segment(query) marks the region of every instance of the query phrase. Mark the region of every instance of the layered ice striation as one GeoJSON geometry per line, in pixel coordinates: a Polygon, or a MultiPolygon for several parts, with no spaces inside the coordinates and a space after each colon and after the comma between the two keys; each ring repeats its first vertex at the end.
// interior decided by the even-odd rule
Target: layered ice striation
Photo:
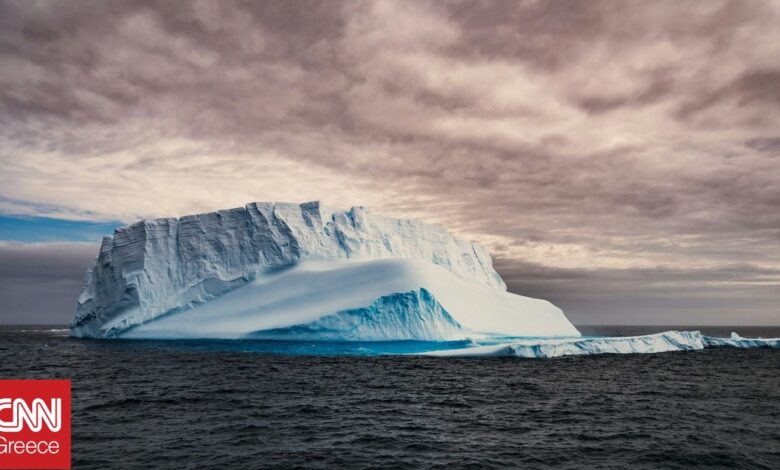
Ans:
{"type": "Polygon", "coordinates": [[[359,206],[345,211],[333,210],[317,202],[300,204],[276,203],[250,203],[246,207],[184,217],[147,220],[116,230],[113,237],[104,237],[95,265],[87,273],[70,333],[84,337],[187,338],[236,338],[275,335],[304,338],[369,340],[412,339],[459,339],[466,335],[579,336],[562,311],[548,302],[508,293],[486,250],[479,245],[454,239],[442,226],[376,215],[359,206]]]}

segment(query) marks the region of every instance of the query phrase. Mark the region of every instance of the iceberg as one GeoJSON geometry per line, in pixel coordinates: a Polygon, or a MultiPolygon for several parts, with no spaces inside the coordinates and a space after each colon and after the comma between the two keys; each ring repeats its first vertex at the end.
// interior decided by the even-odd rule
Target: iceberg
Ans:
{"type": "Polygon", "coordinates": [[[243,207],[204,214],[140,221],[104,237],[95,263],[86,274],[70,330],[72,336],[98,338],[242,338],[367,341],[415,340],[444,341],[501,336],[579,337],[579,333],[559,308],[548,302],[507,292],[504,282],[492,266],[490,255],[481,245],[455,239],[442,226],[377,215],[362,207],[336,211],[316,201],[302,204],[278,203],[250,203],[243,207]]]}

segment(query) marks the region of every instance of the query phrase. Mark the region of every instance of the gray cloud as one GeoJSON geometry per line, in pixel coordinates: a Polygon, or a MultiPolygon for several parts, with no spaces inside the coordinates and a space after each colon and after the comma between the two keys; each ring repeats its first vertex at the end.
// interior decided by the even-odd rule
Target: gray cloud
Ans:
{"type": "Polygon", "coordinates": [[[662,267],[639,269],[562,269],[498,258],[495,267],[502,274],[510,290],[528,296],[548,299],[563,309],[576,324],[634,324],[643,320],[646,324],[680,325],[741,324],[747,316],[753,325],[777,325],[775,309],[780,302],[780,270],[763,268],[747,264],[738,264],[699,269],[681,269],[662,267]]]}
{"type": "Polygon", "coordinates": [[[777,156],[780,155],[780,137],[757,137],[745,141],[745,145],[749,148],[777,156]]]}
{"type": "Polygon", "coordinates": [[[93,261],[99,248],[93,244],[83,243],[57,243],[37,244],[3,243],[0,247],[0,324],[63,324],[68,323],[73,314],[84,274],[93,261]]]}
{"type": "MultiPolygon", "coordinates": [[[[482,241],[502,259],[579,272],[618,273],[637,280],[630,286],[650,312],[658,298],[643,298],[642,275],[658,266],[704,278],[708,269],[744,264],[767,270],[780,267],[780,173],[775,139],[780,123],[780,100],[777,95],[780,9],[773,1],[614,2],[501,1],[395,2],[50,2],[4,1],[0,11],[0,211],[42,213],[71,217],[134,218],[180,214],[236,206],[251,200],[326,200],[336,205],[370,205],[383,212],[441,222],[462,235],[482,241]]],[[[780,318],[776,305],[758,300],[750,304],[740,279],[722,280],[746,305],[733,313],[735,318],[780,318]]],[[[669,295],[710,309],[715,289],[694,294],[669,287],[669,295]]]]}

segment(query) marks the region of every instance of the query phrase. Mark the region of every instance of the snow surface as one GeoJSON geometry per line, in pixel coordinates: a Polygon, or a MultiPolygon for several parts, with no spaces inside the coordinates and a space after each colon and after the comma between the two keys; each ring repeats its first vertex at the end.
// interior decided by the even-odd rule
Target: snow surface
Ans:
{"type": "MultiPolygon", "coordinates": [[[[457,340],[469,337],[516,336],[579,336],[578,332],[565,317],[562,311],[547,301],[520,296],[486,285],[471,282],[427,261],[404,259],[384,259],[368,261],[303,262],[284,270],[266,274],[207,303],[166,315],[123,332],[122,338],[239,338],[249,336],[256,338],[280,337],[310,339],[386,340],[402,339],[431,340],[457,340]],[[319,329],[323,334],[319,338],[312,332],[319,329]],[[365,325],[354,329],[355,324],[365,325]],[[285,332],[279,330],[293,328],[285,332]]],[[[115,328],[114,323],[107,323],[106,328],[115,328]]]]}
{"type": "Polygon", "coordinates": [[[85,337],[200,337],[237,338],[271,329],[297,328],[297,332],[327,329],[329,337],[399,339],[461,338],[467,331],[482,334],[571,336],[579,334],[559,309],[547,302],[507,293],[505,284],[492,267],[490,256],[481,246],[452,238],[442,226],[375,215],[360,207],[340,212],[314,202],[301,204],[252,203],[240,208],[178,218],[147,220],[116,230],[113,237],[105,237],[95,264],[87,273],[70,334],[85,337]],[[389,307],[392,300],[398,301],[409,311],[389,307]],[[416,291],[417,303],[403,296],[416,291]],[[430,302],[421,298],[423,288],[431,297],[430,302]]]}

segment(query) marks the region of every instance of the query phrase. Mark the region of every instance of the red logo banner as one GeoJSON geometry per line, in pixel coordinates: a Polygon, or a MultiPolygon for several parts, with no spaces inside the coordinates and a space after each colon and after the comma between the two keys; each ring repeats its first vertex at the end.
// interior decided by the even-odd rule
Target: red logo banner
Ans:
{"type": "Polygon", "coordinates": [[[71,380],[0,380],[0,469],[71,469],[71,380]]]}

